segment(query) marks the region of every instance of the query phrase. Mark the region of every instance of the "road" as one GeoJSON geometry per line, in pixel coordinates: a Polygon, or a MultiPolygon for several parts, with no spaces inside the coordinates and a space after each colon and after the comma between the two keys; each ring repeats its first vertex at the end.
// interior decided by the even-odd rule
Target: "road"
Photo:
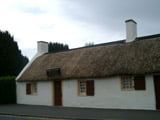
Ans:
{"type": "Polygon", "coordinates": [[[68,120],[66,119],[60,119],[48,118],[36,117],[22,116],[8,115],[0,115],[0,120],[68,120]]]}
{"type": "Polygon", "coordinates": [[[0,105],[0,120],[47,120],[47,118],[44,117],[47,117],[51,119],[48,119],[49,120],[58,120],[62,119],[83,120],[160,120],[160,110],[131,110],[113,109],[104,109],[82,108],[64,107],[54,107],[46,106],[28,105],[0,105]],[[24,116],[36,116],[34,117],[26,117],[24,116]],[[11,116],[3,116],[5,115],[13,115],[11,116]],[[58,119],[53,119],[53,118],[57,118],[58,119]]]}

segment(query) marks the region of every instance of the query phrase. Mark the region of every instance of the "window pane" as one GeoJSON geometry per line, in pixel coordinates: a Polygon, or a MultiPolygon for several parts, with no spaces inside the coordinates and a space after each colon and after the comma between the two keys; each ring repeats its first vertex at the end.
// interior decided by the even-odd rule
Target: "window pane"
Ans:
{"type": "Polygon", "coordinates": [[[86,95],[86,81],[80,81],[79,84],[79,94],[82,95],[86,95]]]}
{"type": "Polygon", "coordinates": [[[29,95],[36,95],[37,93],[37,83],[27,83],[26,86],[26,94],[29,95]]]}
{"type": "Polygon", "coordinates": [[[127,90],[133,90],[134,88],[134,82],[133,77],[128,76],[124,76],[120,79],[122,80],[121,85],[122,83],[122,89],[127,90]]]}
{"type": "Polygon", "coordinates": [[[34,83],[32,85],[32,94],[37,94],[37,85],[38,84],[34,83]]]}
{"type": "Polygon", "coordinates": [[[31,94],[31,85],[32,84],[28,83],[26,85],[26,94],[29,95],[31,94]]]}

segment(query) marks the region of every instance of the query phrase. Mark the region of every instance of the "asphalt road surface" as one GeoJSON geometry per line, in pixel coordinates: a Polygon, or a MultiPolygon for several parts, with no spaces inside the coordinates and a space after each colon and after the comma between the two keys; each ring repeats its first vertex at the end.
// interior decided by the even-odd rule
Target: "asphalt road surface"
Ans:
{"type": "Polygon", "coordinates": [[[66,119],[71,120],[95,120],[160,120],[160,110],[129,110],[111,109],[98,109],[86,108],[82,108],[62,107],[56,107],[46,106],[26,105],[0,105],[0,120],[68,120],[66,119]],[[29,116],[36,116],[34,117],[27,117],[29,116]]]}
{"type": "Polygon", "coordinates": [[[22,116],[8,115],[0,115],[0,120],[68,120],[66,119],[60,119],[48,118],[36,117],[22,116]]]}

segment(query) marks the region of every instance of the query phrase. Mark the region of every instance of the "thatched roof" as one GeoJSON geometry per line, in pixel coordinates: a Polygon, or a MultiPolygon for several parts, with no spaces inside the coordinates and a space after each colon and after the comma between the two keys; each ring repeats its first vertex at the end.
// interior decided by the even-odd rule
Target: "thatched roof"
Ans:
{"type": "Polygon", "coordinates": [[[47,77],[46,71],[49,69],[60,68],[61,72],[60,75],[56,76],[52,76],[51,80],[58,79],[64,79],[87,78],[100,78],[118,75],[138,75],[147,74],[160,73],[160,34],[156,35],[149,36],[137,38],[134,42],[127,43],[124,41],[122,41],[97,45],[91,47],[87,47],[76,49],[71,50],[63,52],[55,53],[45,54],[37,58],[31,65],[22,75],[18,80],[19,81],[27,81],[32,80],[30,81],[43,80],[48,80],[48,75],[47,77]]]}

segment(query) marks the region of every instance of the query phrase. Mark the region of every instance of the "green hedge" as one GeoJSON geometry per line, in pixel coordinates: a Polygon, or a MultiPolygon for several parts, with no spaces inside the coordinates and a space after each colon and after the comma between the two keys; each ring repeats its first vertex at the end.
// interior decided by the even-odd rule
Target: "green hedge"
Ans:
{"type": "Polygon", "coordinates": [[[13,76],[7,76],[3,77],[0,77],[0,104],[15,104],[16,102],[16,86],[15,77],[13,76]]]}

